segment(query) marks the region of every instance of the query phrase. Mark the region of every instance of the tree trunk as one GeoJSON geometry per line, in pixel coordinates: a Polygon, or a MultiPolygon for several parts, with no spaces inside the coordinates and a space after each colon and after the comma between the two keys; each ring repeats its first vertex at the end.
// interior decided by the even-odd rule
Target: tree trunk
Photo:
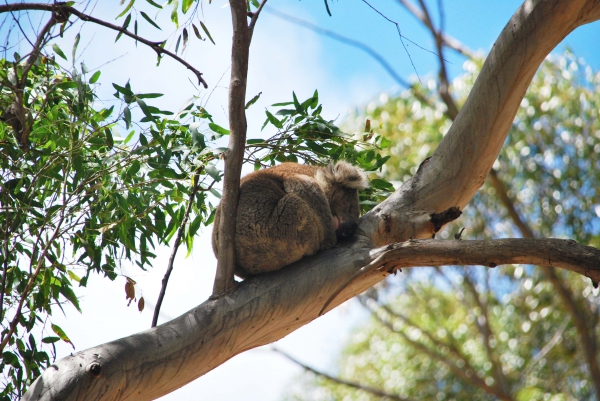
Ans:
{"type": "Polygon", "coordinates": [[[462,264],[542,263],[578,271],[598,282],[600,278],[600,251],[565,240],[413,241],[393,246],[386,245],[412,238],[427,238],[439,228],[432,215],[456,206],[462,209],[482,185],[503,144],[521,100],[535,72],[546,55],[569,33],[576,27],[600,18],[600,0],[540,0],[526,2],[513,16],[497,40],[469,97],[453,125],[432,157],[421,165],[416,175],[390,197],[361,219],[357,241],[303,260],[279,271],[246,280],[233,292],[207,301],[176,319],[153,329],[83,351],[59,361],[48,369],[33,384],[23,400],[150,400],[168,393],[203,375],[243,351],[275,341],[315,319],[328,298],[344,287],[331,302],[330,308],[372,286],[399,266],[462,264]]]}

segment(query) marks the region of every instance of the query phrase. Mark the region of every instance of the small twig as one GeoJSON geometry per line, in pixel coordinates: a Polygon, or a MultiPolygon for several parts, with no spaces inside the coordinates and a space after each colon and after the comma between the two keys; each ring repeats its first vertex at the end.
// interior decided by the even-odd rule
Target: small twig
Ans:
{"type": "Polygon", "coordinates": [[[173,270],[174,261],[184,233],[194,201],[195,196],[200,188],[200,181],[199,176],[204,167],[200,167],[196,172],[194,176],[194,186],[190,195],[189,201],[180,226],[177,233],[165,274],[162,280],[162,286],[155,307],[151,327],[156,327],[160,311],[170,276],[173,270]]]}
{"type": "Polygon", "coordinates": [[[18,3],[16,4],[0,5],[0,13],[14,11],[33,10],[54,11],[59,10],[67,17],[71,14],[79,18],[80,20],[97,24],[119,32],[136,40],[150,47],[156,52],[158,56],[167,55],[182,64],[195,74],[199,81],[205,88],[209,87],[202,77],[202,73],[180,57],[173,53],[159,46],[165,41],[154,42],[146,39],[127,30],[122,27],[104,21],[81,12],[74,8],[63,4],[18,3]]]}
{"type": "Polygon", "coordinates": [[[252,14],[250,23],[248,28],[249,32],[249,40],[251,41],[252,39],[254,28],[256,24],[257,20],[267,1],[268,0],[263,0],[257,10],[253,13],[252,14]]]}
{"type": "Polygon", "coordinates": [[[520,380],[523,381],[537,363],[543,358],[551,351],[554,346],[560,342],[571,318],[570,316],[567,316],[559,328],[547,344],[536,354],[535,354],[521,374],[520,380]]]}
{"type": "MultiPolygon", "coordinates": [[[[443,33],[443,27],[440,27],[440,33],[445,44],[450,48],[460,53],[469,58],[474,58],[475,52],[467,47],[455,38],[450,36],[443,33]]],[[[418,19],[425,24],[426,24],[425,18],[422,12],[416,7],[411,3],[406,0],[397,0],[411,13],[418,19]]],[[[440,19],[443,21],[442,15],[440,15],[440,19]]],[[[441,8],[440,9],[440,13],[442,13],[441,8]]]]}

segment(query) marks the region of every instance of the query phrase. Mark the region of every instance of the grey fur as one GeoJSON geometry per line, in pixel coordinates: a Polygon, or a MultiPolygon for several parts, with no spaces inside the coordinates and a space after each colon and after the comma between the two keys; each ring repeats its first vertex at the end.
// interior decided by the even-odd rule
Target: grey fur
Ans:
{"type": "MultiPolygon", "coordinates": [[[[358,198],[358,190],[368,186],[365,174],[359,169],[346,162],[341,161],[324,167],[319,167],[290,163],[284,163],[278,166],[254,172],[241,179],[240,194],[236,224],[236,275],[243,278],[258,274],[277,270],[304,257],[335,246],[339,237],[348,237],[354,232],[360,213],[358,198]]],[[[213,251],[217,256],[218,230],[220,218],[220,205],[216,212],[212,237],[213,251]]]]}

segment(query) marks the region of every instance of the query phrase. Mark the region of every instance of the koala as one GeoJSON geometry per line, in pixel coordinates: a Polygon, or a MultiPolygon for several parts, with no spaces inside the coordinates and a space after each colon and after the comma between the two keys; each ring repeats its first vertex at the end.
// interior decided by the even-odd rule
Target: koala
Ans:
{"type": "MultiPolygon", "coordinates": [[[[368,184],[365,173],[343,160],[325,167],[320,167],[291,163],[286,163],[270,168],[257,171],[247,175],[241,179],[236,225],[235,242],[236,265],[235,274],[241,278],[277,270],[304,257],[335,246],[338,239],[351,236],[355,231],[360,213],[358,197],[358,190],[366,188],[368,184]]],[[[216,212],[212,237],[213,252],[217,255],[218,233],[220,218],[220,204],[216,212]]]]}

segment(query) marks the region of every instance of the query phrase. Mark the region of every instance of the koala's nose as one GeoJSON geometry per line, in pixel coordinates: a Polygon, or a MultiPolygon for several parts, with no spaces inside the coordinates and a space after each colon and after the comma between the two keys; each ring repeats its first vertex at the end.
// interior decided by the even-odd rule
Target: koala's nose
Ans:
{"type": "Polygon", "coordinates": [[[350,237],[354,232],[357,226],[357,223],[353,221],[349,221],[351,222],[343,222],[341,223],[336,231],[336,235],[339,237],[350,237]]]}

